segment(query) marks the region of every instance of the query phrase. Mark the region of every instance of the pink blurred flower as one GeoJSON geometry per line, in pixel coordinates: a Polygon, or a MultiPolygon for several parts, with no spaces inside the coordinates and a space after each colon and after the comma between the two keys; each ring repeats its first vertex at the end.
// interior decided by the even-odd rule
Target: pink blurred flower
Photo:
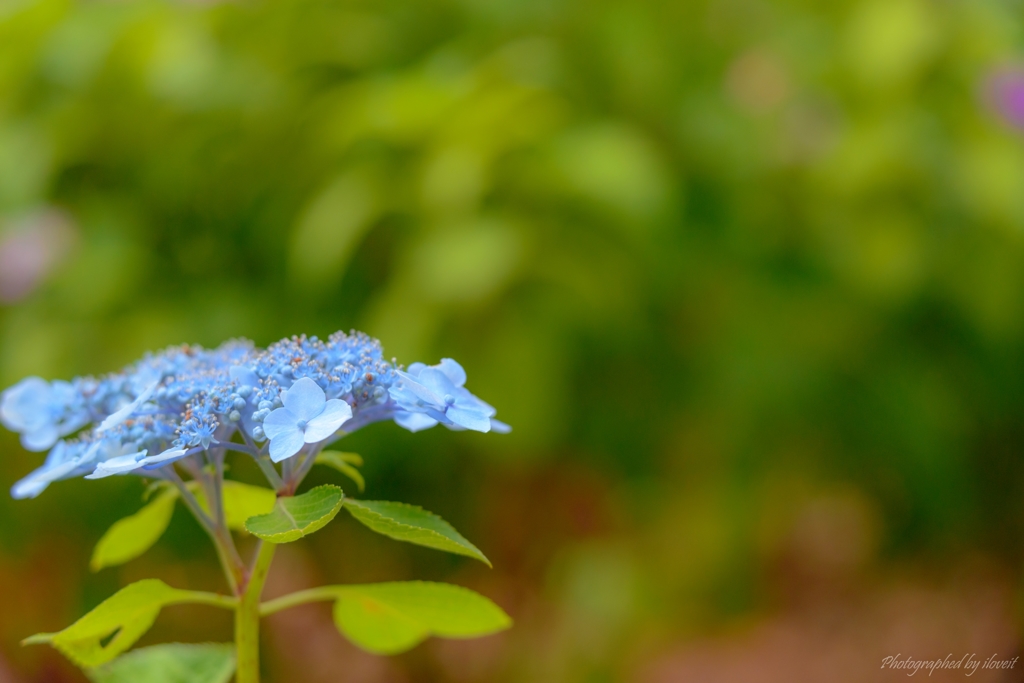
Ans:
{"type": "Polygon", "coordinates": [[[0,234],[0,303],[12,303],[22,300],[34,291],[45,278],[66,260],[77,240],[77,230],[68,216],[60,210],[46,207],[10,223],[0,234]]]}
{"type": "Polygon", "coordinates": [[[986,97],[990,105],[1000,117],[1015,127],[1024,128],[1024,69],[1017,67],[1004,67],[993,72],[987,79],[985,89],[986,97]]]}

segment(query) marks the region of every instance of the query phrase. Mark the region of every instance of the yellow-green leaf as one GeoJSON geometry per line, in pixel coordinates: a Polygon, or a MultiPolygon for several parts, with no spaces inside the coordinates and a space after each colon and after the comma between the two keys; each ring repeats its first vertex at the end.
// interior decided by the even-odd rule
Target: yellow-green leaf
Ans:
{"type": "MultiPolygon", "coordinates": [[[[276,499],[274,490],[230,480],[224,480],[222,490],[222,496],[225,512],[225,520],[230,530],[245,531],[245,523],[251,517],[266,514],[273,510],[276,499]]],[[[209,506],[204,493],[200,487],[194,486],[194,493],[201,507],[209,514],[209,506]]]]}
{"type": "Polygon", "coordinates": [[[332,464],[326,460],[338,461],[359,467],[364,465],[363,459],[359,454],[352,452],[347,452],[329,450],[320,452],[317,458],[317,464],[332,464]]]}
{"type": "Polygon", "coordinates": [[[229,644],[185,644],[173,643],[137,649],[122,656],[109,663],[86,672],[92,683],[229,683],[235,669],[234,647],[229,644]]]}
{"type": "Polygon", "coordinates": [[[25,640],[23,644],[49,643],[78,665],[86,668],[98,666],[110,661],[129,648],[149,629],[163,606],[174,603],[191,601],[192,593],[171,588],[161,581],[154,579],[147,579],[129,585],[116,593],[66,629],[56,633],[35,635],[25,640]]]}
{"type": "Polygon", "coordinates": [[[355,482],[361,493],[365,488],[365,481],[362,475],[355,467],[362,465],[363,461],[359,454],[335,451],[323,451],[317,457],[315,464],[328,466],[334,469],[348,477],[355,482]]]}
{"type": "Polygon", "coordinates": [[[278,544],[295,541],[320,529],[332,520],[341,508],[344,497],[341,488],[331,485],[322,485],[298,496],[278,498],[270,513],[249,518],[244,525],[249,532],[267,541],[278,544]]]}
{"type": "Polygon", "coordinates": [[[357,646],[376,654],[395,654],[411,648],[431,635],[450,638],[470,638],[491,634],[508,628],[513,623],[504,611],[488,599],[470,590],[455,585],[427,582],[393,582],[338,587],[338,597],[334,609],[334,619],[339,630],[357,646]]]}
{"type": "Polygon", "coordinates": [[[91,570],[96,571],[106,567],[122,564],[143,554],[162,536],[170,521],[178,494],[175,490],[169,489],[164,491],[136,513],[117,522],[108,530],[96,545],[90,563],[91,570]]]}
{"type": "Polygon", "coordinates": [[[251,517],[269,513],[273,509],[277,498],[273,490],[262,487],[249,485],[234,481],[225,481],[222,494],[225,510],[226,521],[229,528],[237,530],[245,530],[245,522],[251,517]]]}
{"type": "Polygon", "coordinates": [[[383,501],[366,501],[346,499],[345,506],[351,515],[372,530],[394,539],[474,558],[479,560],[491,567],[490,562],[483,553],[443,519],[419,507],[402,503],[383,501]]]}

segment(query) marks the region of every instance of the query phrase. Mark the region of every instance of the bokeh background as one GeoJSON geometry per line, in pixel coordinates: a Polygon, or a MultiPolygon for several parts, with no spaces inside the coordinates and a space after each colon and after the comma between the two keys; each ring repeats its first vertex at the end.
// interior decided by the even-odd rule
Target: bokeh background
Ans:
{"type": "MultiPolygon", "coordinates": [[[[518,621],[512,631],[475,642],[433,641],[393,660],[364,655],[338,637],[322,604],[269,618],[264,632],[266,676],[275,682],[734,682],[903,680],[878,666],[887,654],[920,659],[1018,654],[1024,479],[1024,7],[1010,0],[632,0],[315,0],[214,2],[129,0],[0,0],[0,387],[33,373],[55,379],[114,370],[152,348],[245,336],[263,345],[286,335],[363,328],[403,363],[457,357],[469,371],[469,385],[515,427],[509,436],[433,431],[412,436],[391,425],[375,425],[344,444],[366,458],[367,497],[415,502],[444,516],[491,557],[496,569],[375,536],[346,518],[280,553],[267,593],[332,582],[425,578],[469,585],[501,603],[518,621]]],[[[181,509],[158,547],[125,567],[88,573],[90,548],[110,524],[141,506],[141,480],[58,483],[33,502],[0,498],[0,682],[84,682],[55,651],[17,646],[28,634],[59,629],[129,581],[154,575],[182,588],[219,589],[215,559],[198,527],[181,509]]],[[[229,617],[180,607],[166,610],[144,642],[230,640],[229,617]]],[[[7,488],[41,461],[1,434],[0,487],[7,488]]],[[[1022,666],[1011,672],[979,672],[974,680],[1021,680],[1022,666]]]]}

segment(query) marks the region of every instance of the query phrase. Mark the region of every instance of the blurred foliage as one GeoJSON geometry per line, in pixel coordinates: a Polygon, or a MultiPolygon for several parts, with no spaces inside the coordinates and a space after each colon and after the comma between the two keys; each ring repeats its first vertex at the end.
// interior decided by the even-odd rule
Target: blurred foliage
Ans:
{"type": "MultiPolygon", "coordinates": [[[[0,263],[30,263],[0,307],[0,386],[30,374],[61,377],[112,370],[154,347],[246,335],[262,345],[287,334],[357,328],[379,337],[400,362],[458,357],[476,391],[515,429],[507,438],[373,428],[343,444],[365,456],[368,493],[421,504],[450,520],[495,561],[495,575],[413,551],[381,547],[355,528],[312,541],[312,556],[330,578],[361,580],[404,578],[410,562],[432,579],[456,574],[499,591],[521,626],[479,680],[611,680],[643,643],[689,635],[772,602],[765,569],[808,500],[839,500],[869,555],[945,557],[975,547],[1016,559],[1022,521],[1019,452],[1024,440],[1024,152],[1021,135],[985,99],[988,75],[1018,61],[1022,38],[1017,2],[872,0],[821,4],[794,0],[722,0],[615,2],[337,0],[237,3],[0,0],[0,263]],[[335,569],[337,552],[366,558],[335,569]]],[[[112,592],[125,578],[100,574],[80,584],[92,543],[113,520],[138,508],[140,485],[121,480],[59,484],[35,502],[0,502],[0,578],[31,576],[50,597],[0,615],[0,651],[31,672],[46,666],[13,646],[23,635],[62,623],[112,592]],[[57,557],[72,558],[48,573],[36,570],[57,557]]],[[[198,532],[176,517],[164,563],[208,561],[198,532]]],[[[4,434],[0,483],[11,484],[37,462],[4,434]]],[[[401,665],[421,680],[442,680],[443,665],[412,657],[401,665]]]]}

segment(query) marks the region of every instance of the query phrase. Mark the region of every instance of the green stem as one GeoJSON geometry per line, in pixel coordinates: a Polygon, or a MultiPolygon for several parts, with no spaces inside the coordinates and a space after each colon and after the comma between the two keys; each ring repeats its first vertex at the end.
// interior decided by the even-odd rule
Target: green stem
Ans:
{"type": "Polygon", "coordinates": [[[260,605],[259,612],[261,616],[266,616],[291,607],[312,602],[336,600],[339,594],[339,586],[325,586],[296,592],[267,602],[260,605]]]}
{"type": "MultiPolygon", "coordinates": [[[[167,477],[177,488],[181,498],[200,524],[208,533],[213,543],[230,588],[233,593],[238,593],[239,585],[244,577],[244,566],[226,527],[216,524],[202,508],[192,493],[188,486],[172,467],[165,468],[167,477]]],[[[200,486],[204,483],[197,481],[200,486]]],[[[205,495],[210,498],[208,491],[205,495]]]]}
{"type": "Polygon", "coordinates": [[[292,476],[291,489],[293,493],[297,490],[302,481],[309,472],[314,464],[319,454],[323,447],[323,444],[319,444],[312,447],[301,464],[297,466],[292,476]]]}
{"type": "Polygon", "coordinates": [[[271,486],[275,491],[280,490],[283,486],[283,481],[270,459],[268,455],[260,455],[255,457],[255,460],[261,469],[271,486]]]}
{"type": "Polygon", "coordinates": [[[203,604],[231,610],[237,609],[239,602],[238,598],[213,593],[198,591],[185,591],[183,590],[178,592],[182,594],[182,602],[193,604],[203,604]]]}
{"type": "Polygon", "coordinates": [[[259,683],[260,674],[259,663],[259,635],[260,599],[276,546],[271,543],[261,541],[253,567],[235,612],[235,636],[237,656],[237,666],[236,683],[259,683]]]}
{"type": "Polygon", "coordinates": [[[283,488],[278,491],[279,495],[294,495],[294,489],[288,490],[291,483],[295,457],[293,457],[285,459],[282,463],[282,468],[281,477],[283,481],[283,488]]]}
{"type": "Polygon", "coordinates": [[[245,565],[239,554],[227,525],[223,501],[224,455],[221,451],[213,456],[215,469],[214,477],[204,472],[202,482],[210,505],[213,511],[216,533],[218,540],[219,551],[225,555],[225,561],[232,575],[228,582],[232,584],[232,588],[237,594],[238,586],[244,581],[245,571],[245,565]]]}
{"type": "Polygon", "coordinates": [[[213,522],[199,504],[190,490],[172,465],[171,467],[165,468],[168,480],[178,489],[181,498],[200,524],[211,536],[215,536],[214,526],[213,522]]]}

